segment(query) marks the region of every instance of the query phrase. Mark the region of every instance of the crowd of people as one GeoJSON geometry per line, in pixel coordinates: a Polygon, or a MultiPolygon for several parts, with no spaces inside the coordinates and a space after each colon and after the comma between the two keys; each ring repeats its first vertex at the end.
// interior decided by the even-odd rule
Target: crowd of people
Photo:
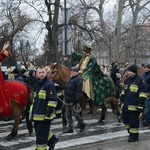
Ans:
{"type": "MultiPolygon", "coordinates": [[[[88,46],[84,45],[82,48],[82,54],[76,52],[72,48],[72,62],[74,61],[78,62],[78,66],[71,67],[71,73],[70,78],[67,83],[64,87],[58,83],[53,83],[47,76],[47,71],[50,71],[50,68],[38,66],[36,70],[33,64],[30,64],[29,68],[24,68],[20,69],[16,68],[12,70],[8,65],[7,70],[4,75],[3,73],[5,79],[14,80],[18,80],[27,84],[33,88],[34,94],[34,101],[32,109],[32,119],[34,122],[34,126],[36,134],[36,150],[42,149],[46,150],[49,145],[49,150],[53,150],[58,139],[50,130],[51,121],[54,119],[54,110],[60,112],[58,116],[61,117],[61,111],[62,103],[60,104],[58,96],[62,96],[62,90],[65,90],[65,95],[67,106],[67,113],[66,117],[68,122],[68,128],[63,133],[73,133],[73,124],[72,115],[76,118],[80,124],[80,132],[83,132],[85,130],[86,124],[81,116],[74,110],[77,106],[82,95],[89,102],[91,107],[91,111],[94,113],[97,105],[104,105],[105,100],[101,96],[101,101],[98,101],[102,90],[99,90],[99,84],[97,84],[97,76],[109,76],[112,80],[115,85],[115,97],[120,105],[122,110],[122,119],[129,134],[128,142],[134,142],[139,140],[139,116],[141,112],[145,110],[145,117],[143,123],[144,127],[150,125],[150,64],[145,64],[143,74],[139,74],[137,65],[128,63],[121,65],[117,62],[107,66],[99,66],[93,54],[92,56],[92,48],[88,46]],[[59,102],[59,109],[56,109],[58,104],[59,102]],[[60,89],[57,87],[61,87],[60,89]]],[[[110,92],[105,95],[109,96],[110,92]]]]}

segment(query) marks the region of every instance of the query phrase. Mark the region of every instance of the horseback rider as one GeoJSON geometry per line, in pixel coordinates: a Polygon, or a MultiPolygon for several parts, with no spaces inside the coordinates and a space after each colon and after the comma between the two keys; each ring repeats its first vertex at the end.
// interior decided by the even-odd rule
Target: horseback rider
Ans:
{"type": "MultiPolygon", "coordinates": [[[[4,80],[3,75],[1,70],[1,66],[0,69],[0,94],[1,98],[0,105],[0,115],[6,117],[10,116],[11,112],[7,110],[11,110],[7,107],[9,106],[10,107],[9,101],[7,101],[5,100],[4,89],[4,80]]],[[[10,44],[9,40],[5,40],[5,39],[1,41],[0,44],[0,49],[2,49],[0,53],[0,62],[1,62],[7,57],[12,57],[10,50],[9,51],[10,44]]]]}
{"type": "Polygon", "coordinates": [[[82,87],[83,95],[83,99],[90,99],[91,110],[95,115],[97,108],[96,106],[100,106],[105,105],[105,102],[106,98],[110,97],[111,94],[112,96],[111,89],[108,93],[108,90],[110,87],[110,85],[108,87],[108,84],[109,82],[104,76],[101,70],[100,71],[100,66],[99,66],[95,57],[91,54],[92,48],[86,45],[83,45],[82,48],[82,54],[75,52],[73,48],[72,51],[72,62],[78,62],[79,64],[79,72],[83,79],[83,89],[82,87]],[[108,88],[108,89],[107,89],[106,85],[108,88]]]}

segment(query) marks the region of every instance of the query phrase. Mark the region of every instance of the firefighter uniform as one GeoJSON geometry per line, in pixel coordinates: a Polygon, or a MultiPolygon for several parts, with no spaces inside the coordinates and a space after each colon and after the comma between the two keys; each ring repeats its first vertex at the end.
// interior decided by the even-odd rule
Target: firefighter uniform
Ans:
{"type": "Polygon", "coordinates": [[[64,86],[59,82],[55,83],[54,84],[56,88],[58,101],[57,104],[57,105],[55,109],[56,118],[61,118],[62,111],[63,101],[63,95],[62,90],[64,90],[64,86]]]}
{"type": "Polygon", "coordinates": [[[125,82],[124,85],[121,95],[121,97],[120,99],[122,103],[122,117],[123,123],[124,123],[126,128],[129,133],[129,137],[128,142],[133,142],[138,141],[139,135],[139,116],[140,112],[142,112],[144,105],[144,103],[147,97],[147,90],[146,85],[142,78],[142,77],[137,74],[137,70],[136,66],[132,65],[130,65],[132,66],[127,70],[132,71],[135,73],[135,76],[131,77],[128,77],[125,82]]]}
{"type": "Polygon", "coordinates": [[[47,150],[47,146],[51,147],[49,148],[50,150],[53,149],[54,145],[58,140],[55,136],[50,130],[51,121],[54,119],[54,110],[57,104],[57,95],[55,87],[53,83],[46,77],[42,80],[41,80],[36,84],[34,92],[34,101],[32,113],[32,118],[34,122],[34,126],[36,134],[36,150],[47,150]]]}

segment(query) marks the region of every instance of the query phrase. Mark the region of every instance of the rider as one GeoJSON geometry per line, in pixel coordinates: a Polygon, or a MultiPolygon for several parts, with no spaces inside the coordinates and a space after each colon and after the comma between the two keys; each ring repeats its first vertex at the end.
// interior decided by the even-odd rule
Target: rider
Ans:
{"type": "MultiPolygon", "coordinates": [[[[0,97],[1,95],[0,106],[1,106],[0,109],[0,115],[6,117],[8,117],[10,114],[8,106],[9,106],[9,101],[8,103],[5,99],[4,90],[4,80],[3,75],[1,70],[1,66],[0,68],[0,97]]],[[[9,49],[10,44],[9,40],[5,40],[5,39],[1,41],[0,44],[0,50],[1,48],[0,57],[0,62],[1,62],[7,57],[12,57],[11,53],[9,49]]]]}
{"type": "MultiPolygon", "coordinates": [[[[83,79],[83,89],[82,87],[83,95],[83,99],[85,99],[85,97],[89,97],[87,98],[91,100],[89,101],[92,102],[91,106],[91,110],[95,115],[97,108],[96,110],[96,106],[100,106],[105,105],[105,101],[108,96],[109,98],[112,93],[108,93],[108,89],[107,91],[106,88],[108,82],[105,78],[101,70],[100,71],[100,66],[99,66],[95,57],[91,54],[92,48],[86,45],[83,45],[82,48],[82,54],[75,52],[73,48],[72,51],[72,62],[78,62],[79,64],[79,72],[81,75],[83,79]]],[[[108,88],[110,88],[109,86],[108,88]]]]}

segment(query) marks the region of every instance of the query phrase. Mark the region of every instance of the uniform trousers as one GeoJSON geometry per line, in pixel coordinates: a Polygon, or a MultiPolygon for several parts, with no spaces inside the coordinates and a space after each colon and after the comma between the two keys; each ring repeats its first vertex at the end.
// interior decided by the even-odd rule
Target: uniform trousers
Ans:
{"type": "Polygon", "coordinates": [[[125,123],[126,128],[129,133],[129,138],[136,140],[138,140],[139,134],[139,114],[140,114],[137,110],[136,112],[132,111],[128,111],[122,110],[122,118],[124,125],[125,123]]]}
{"type": "Polygon", "coordinates": [[[55,136],[50,130],[51,121],[36,121],[38,122],[34,122],[34,127],[36,134],[36,143],[37,147],[42,147],[42,144],[44,148],[46,144],[48,146],[49,146],[53,145],[57,138],[55,136]]]}

